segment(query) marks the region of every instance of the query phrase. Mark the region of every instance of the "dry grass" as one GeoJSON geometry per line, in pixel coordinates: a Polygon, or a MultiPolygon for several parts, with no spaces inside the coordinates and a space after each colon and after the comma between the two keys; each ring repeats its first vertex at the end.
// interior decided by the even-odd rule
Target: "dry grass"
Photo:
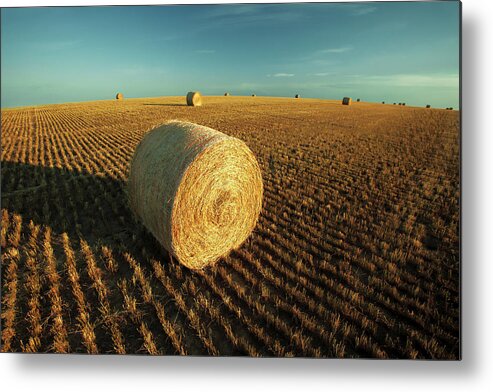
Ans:
{"type": "Polygon", "coordinates": [[[2,110],[2,224],[0,232],[2,251],[2,351],[11,351],[278,356],[295,356],[458,359],[459,351],[459,112],[451,110],[417,108],[361,102],[347,110],[339,101],[281,98],[220,97],[205,97],[206,104],[200,111],[183,105],[183,97],[122,100],[118,106],[111,101],[2,110]],[[264,203],[258,224],[250,238],[239,248],[220,260],[214,268],[194,272],[180,265],[132,215],[125,194],[130,158],[147,131],[171,118],[202,124],[244,141],[257,158],[264,182],[264,203]]]}

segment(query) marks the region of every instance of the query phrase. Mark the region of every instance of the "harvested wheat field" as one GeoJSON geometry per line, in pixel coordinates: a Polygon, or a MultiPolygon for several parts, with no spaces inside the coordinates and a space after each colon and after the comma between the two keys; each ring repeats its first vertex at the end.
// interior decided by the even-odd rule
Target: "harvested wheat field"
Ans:
{"type": "Polygon", "coordinates": [[[0,239],[2,250],[2,351],[46,352],[334,357],[459,359],[460,355],[459,334],[459,112],[358,102],[346,107],[338,100],[204,96],[202,107],[187,106],[184,97],[113,100],[2,110],[2,222],[0,239]],[[171,119],[195,122],[243,140],[257,158],[263,179],[263,206],[257,226],[246,242],[212,267],[193,272],[177,262],[135,218],[128,205],[126,181],[133,152],[147,131],[171,119]]]}

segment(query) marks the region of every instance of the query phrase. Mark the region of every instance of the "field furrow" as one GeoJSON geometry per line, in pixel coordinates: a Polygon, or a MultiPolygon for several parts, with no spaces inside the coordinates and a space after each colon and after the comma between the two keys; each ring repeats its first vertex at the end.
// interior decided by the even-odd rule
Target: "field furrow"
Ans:
{"type": "Polygon", "coordinates": [[[342,106],[339,101],[256,97],[206,97],[202,108],[185,107],[183,97],[159,97],[54,105],[2,110],[1,197],[2,207],[0,242],[2,249],[2,351],[183,355],[369,358],[421,358],[456,359],[460,356],[459,147],[459,112],[365,103],[342,106]],[[195,122],[244,140],[258,159],[264,183],[263,209],[258,224],[246,242],[209,269],[194,272],[184,267],[160,245],[132,213],[128,204],[127,185],[128,172],[135,148],[149,130],[172,119],[195,122]]]}

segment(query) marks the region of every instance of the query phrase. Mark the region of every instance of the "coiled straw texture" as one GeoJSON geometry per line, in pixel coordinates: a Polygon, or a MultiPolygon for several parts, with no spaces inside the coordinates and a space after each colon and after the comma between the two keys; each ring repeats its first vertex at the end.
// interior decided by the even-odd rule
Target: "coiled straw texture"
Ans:
{"type": "Polygon", "coordinates": [[[185,122],[171,121],[149,132],[137,147],[131,164],[128,183],[128,192],[131,209],[160,243],[185,266],[192,269],[200,269],[213,263],[243,243],[255,227],[262,207],[263,187],[260,169],[255,157],[244,142],[207,127],[185,122]]]}

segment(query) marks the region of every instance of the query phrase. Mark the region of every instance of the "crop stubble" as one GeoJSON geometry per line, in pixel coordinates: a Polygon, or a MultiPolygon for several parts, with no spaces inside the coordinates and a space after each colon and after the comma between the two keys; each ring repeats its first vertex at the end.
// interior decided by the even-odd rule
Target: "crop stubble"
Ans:
{"type": "Polygon", "coordinates": [[[2,110],[2,338],[3,351],[279,356],[414,358],[458,359],[459,355],[459,113],[452,111],[362,103],[348,107],[334,101],[233,97],[205,97],[202,108],[186,107],[181,97],[136,99],[44,106],[2,110]],[[212,269],[192,273],[170,257],[132,216],[126,203],[125,185],[129,163],[135,148],[146,131],[170,119],[196,122],[244,140],[258,158],[264,182],[264,207],[257,227],[247,242],[212,269]]]}

